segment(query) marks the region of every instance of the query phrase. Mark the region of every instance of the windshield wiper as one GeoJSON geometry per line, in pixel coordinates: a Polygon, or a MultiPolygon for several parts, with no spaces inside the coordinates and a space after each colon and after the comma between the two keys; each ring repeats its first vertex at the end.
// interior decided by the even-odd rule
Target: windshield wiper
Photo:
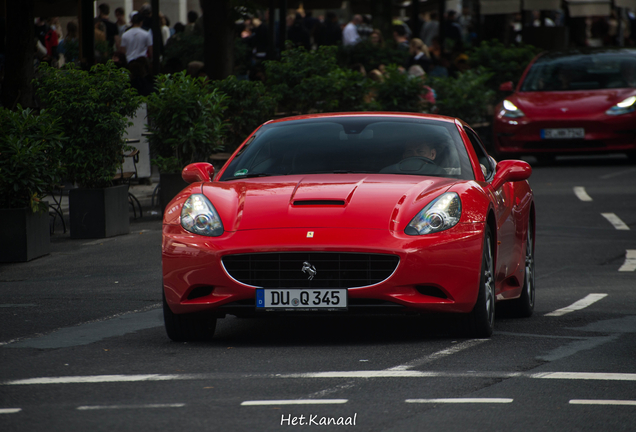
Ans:
{"type": "Polygon", "coordinates": [[[229,177],[225,179],[223,180],[225,181],[230,180],[243,179],[250,178],[263,177],[272,176],[275,174],[261,173],[248,173],[248,174],[236,176],[229,177]]]}

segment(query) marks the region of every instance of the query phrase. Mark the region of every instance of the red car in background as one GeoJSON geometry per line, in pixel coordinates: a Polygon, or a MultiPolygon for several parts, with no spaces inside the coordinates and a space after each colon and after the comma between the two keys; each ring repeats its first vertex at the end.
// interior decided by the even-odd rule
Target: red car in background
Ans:
{"type": "Polygon", "coordinates": [[[575,154],[621,152],[636,159],[636,49],[620,48],[590,50],[586,49],[541,53],[529,64],[514,91],[512,82],[504,83],[500,89],[514,92],[496,107],[493,127],[495,151],[501,159],[524,155],[534,155],[540,158],[549,158],[559,154],[575,154]]]}
{"type": "Polygon", "coordinates": [[[168,337],[178,341],[210,338],[217,320],[228,314],[239,316],[267,316],[282,314],[332,316],[338,314],[354,314],[450,312],[463,315],[471,335],[487,338],[493,331],[496,301],[507,300],[519,316],[531,316],[534,306],[534,252],[535,214],[533,194],[527,181],[532,171],[526,162],[509,160],[496,163],[485,151],[479,137],[467,124],[455,118],[409,113],[347,113],[298,116],[264,123],[239,147],[215,178],[213,166],[204,162],[186,166],[181,177],[190,184],[169,203],[164,213],[162,254],[164,322],[168,337]]]}

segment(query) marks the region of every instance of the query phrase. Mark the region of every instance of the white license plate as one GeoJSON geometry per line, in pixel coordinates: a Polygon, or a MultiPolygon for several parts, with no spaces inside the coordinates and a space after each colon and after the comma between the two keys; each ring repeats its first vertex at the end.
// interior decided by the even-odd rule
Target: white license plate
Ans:
{"type": "Polygon", "coordinates": [[[550,129],[541,129],[541,139],[582,139],[585,137],[585,133],[584,128],[554,128],[550,129]]]}
{"type": "Polygon", "coordinates": [[[256,290],[256,310],[278,310],[301,311],[325,310],[330,311],[343,310],[347,309],[347,289],[266,289],[262,288],[256,290]]]}

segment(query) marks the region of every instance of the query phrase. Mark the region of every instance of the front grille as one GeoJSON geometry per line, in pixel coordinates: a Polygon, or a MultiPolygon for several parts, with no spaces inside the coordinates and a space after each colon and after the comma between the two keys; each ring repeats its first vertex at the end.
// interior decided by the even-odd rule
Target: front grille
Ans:
{"type": "Polygon", "coordinates": [[[253,286],[269,288],[350,288],[372,285],[380,282],[386,279],[393,273],[399,262],[399,257],[395,255],[352,253],[310,252],[288,252],[286,253],[266,253],[229,255],[222,258],[223,265],[230,276],[242,283],[253,286]],[[311,272],[307,269],[303,272],[304,263],[308,263],[316,272],[313,279],[309,279],[311,272]]]}

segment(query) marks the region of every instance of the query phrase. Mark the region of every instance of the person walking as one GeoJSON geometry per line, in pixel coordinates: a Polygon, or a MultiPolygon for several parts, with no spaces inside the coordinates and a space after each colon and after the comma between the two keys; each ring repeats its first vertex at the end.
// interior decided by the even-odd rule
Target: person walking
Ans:
{"type": "Polygon", "coordinates": [[[94,21],[95,24],[101,22],[105,26],[106,39],[110,47],[116,47],[119,43],[120,39],[119,32],[119,28],[117,24],[109,20],[110,7],[107,3],[103,3],[98,6],[99,14],[94,21]]]}
{"type": "Polygon", "coordinates": [[[139,58],[145,58],[152,59],[153,51],[153,45],[152,38],[149,32],[141,28],[143,21],[143,17],[140,13],[133,15],[132,22],[132,26],[129,30],[125,32],[122,38],[120,50],[126,55],[127,62],[130,63],[139,58]]]}
{"type": "Polygon", "coordinates": [[[350,22],[345,26],[343,30],[342,37],[343,45],[351,47],[355,45],[361,41],[361,38],[358,32],[357,27],[362,24],[362,15],[357,14],[352,17],[350,22]]]}

